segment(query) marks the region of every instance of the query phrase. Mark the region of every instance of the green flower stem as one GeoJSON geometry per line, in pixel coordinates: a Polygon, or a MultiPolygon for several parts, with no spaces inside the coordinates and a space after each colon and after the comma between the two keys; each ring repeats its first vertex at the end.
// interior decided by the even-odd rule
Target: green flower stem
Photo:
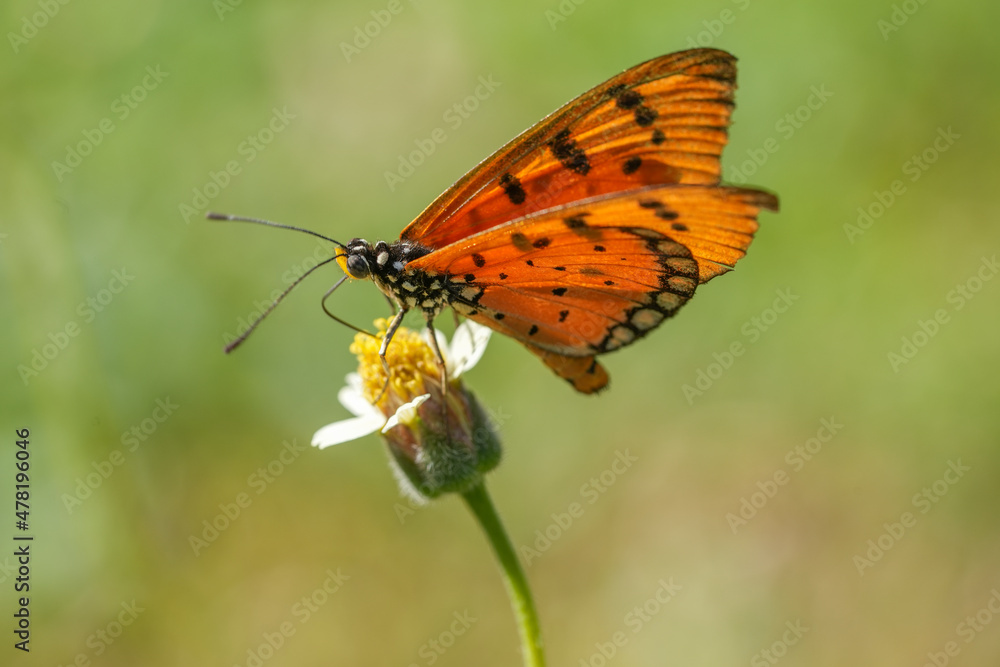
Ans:
{"type": "Polygon", "coordinates": [[[512,606],[514,610],[521,640],[525,667],[544,667],[545,663],[539,621],[527,580],[516,553],[499,517],[483,482],[481,481],[462,495],[466,502],[483,529],[500,564],[512,606]]]}

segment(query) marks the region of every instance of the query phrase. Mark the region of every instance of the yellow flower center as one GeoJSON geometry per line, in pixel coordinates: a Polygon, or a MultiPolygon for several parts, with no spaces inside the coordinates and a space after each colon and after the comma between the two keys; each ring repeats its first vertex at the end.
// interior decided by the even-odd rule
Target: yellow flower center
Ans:
{"type": "MultiPolygon", "coordinates": [[[[389,386],[376,406],[387,409],[393,402],[398,406],[428,392],[425,388],[425,378],[439,378],[440,372],[437,357],[430,345],[418,333],[401,326],[395,333],[386,353],[386,358],[391,372],[389,386]],[[395,400],[387,403],[391,395],[395,400]]],[[[366,399],[373,405],[385,387],[386,376],[378,355],[388,324],[386,319],[375,320],[376,338],[360,333],[356,335],[350,349],[359,359],[359,372],[362,382],[362,390],[366,399]]]]}

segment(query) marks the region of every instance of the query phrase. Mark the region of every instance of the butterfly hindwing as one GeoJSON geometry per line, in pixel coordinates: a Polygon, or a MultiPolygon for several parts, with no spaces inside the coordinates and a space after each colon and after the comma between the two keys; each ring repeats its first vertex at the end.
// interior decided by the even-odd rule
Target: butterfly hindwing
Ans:
{"type": "Polygon", "coordinates": [[[544,363],[558,375],[569,382],[581,393],[589,394],[597,392],[605,388],[609,380],[606,370],[597,361],[594,355],[583,357],[573,357],[549,352],[526,343],[527,348],[541,358],[544,363]]]}
{"type": "Polygon", "coordinates": [[[756,215],[761,208],[777,208],[776,199],[768,193],[738,188],[681,185],[651,187],[591,199],[533,214],[463,239],[411,262],[407,268],[447,276],[453,289],[450,304],[459,313],[521,341],[564,378],[586,393],[602,388],[608,377],[592,357],[631,344],[671,316],[693,295],[697,285],[729,269],[744,254],[757,228],[756,215]]]}
{"type": "Polygon", "coordinates": [[[735,57],[716,49],[696,49],[659,57],[632,68],[576,98],[507,144],[447,190],[405,229],[400,238],[435,248],[534,212],[599,195],[662,184],[714,184],[719,182],[719,156],[726,143],[735,84],[735,57]]]}

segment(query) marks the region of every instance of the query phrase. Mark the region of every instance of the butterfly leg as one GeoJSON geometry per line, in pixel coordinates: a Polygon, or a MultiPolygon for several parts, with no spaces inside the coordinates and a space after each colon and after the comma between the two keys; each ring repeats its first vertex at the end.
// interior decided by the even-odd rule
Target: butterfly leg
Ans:
{"type": "Polygon", "coordinates": [[[388,389],[390,376],[390,368],[386,356],[388,347],[395,333],[401,324],[404,317],[407,311],[401,308],[395,315],[388,327],[379,350],[379,358],[386,376],[385,383],[374,404],[378,404],[388,389]]]}
{"type": "Polygon", "coordinates": [[[448,418],[447,410],[448,400],[448,376],[446,363],[437,338],[436,331],[433,325],[433,317],[429,313],[426,317],[427,328],[432,342],[433,347],[437,356],[441,374],[440,380],[442,389],[441,412],[441,422],[447,424],[448,418]]]}
{"type": "Polygon", "coordinates": [[[428,315],[426,319],[428,329],[434,350],[438,359],[440,370],[441,368],[441,377],[442,391],[443,395],[447,396],[448,386],[448,380],[446,363],[437,338],[435,329],[433,325],[433,318],[428,315]]]}

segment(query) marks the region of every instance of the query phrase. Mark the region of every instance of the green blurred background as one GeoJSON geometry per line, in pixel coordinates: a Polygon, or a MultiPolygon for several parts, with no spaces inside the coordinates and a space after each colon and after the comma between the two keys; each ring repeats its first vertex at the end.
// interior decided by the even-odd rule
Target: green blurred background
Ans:
{"type": "MultiPolygon", "coordinates": [[[[779,192],[782,212],[762,215],[758,238],[737,271],[704,287],[682,315],[641,343],[606,358],[613,388],[595,400],[575,394],[512,340],[498,339],[467,380],[498,418],[507,456],[489,483],[515,543],[540,549],[526,554],[552,665],[925,665],[996,665],[1000,651],[1000,504],[997,197],[999,8],[988,2],[927,3],[657,2],[401,2],[302,3],[15,2],[0,10],[6,45],[0,68],[0,349],[4,361],[0,573],[4,665],[513,665],[519,662],[515,626],[488,546],[455,498],[413,512],[399,496],[377,437],[321,452],[305,447],[317,428],[347,415],[335,395],[355,361],[347,351],[352,333],[324,317],[317,300],[340,272],[334,267],[304,283],[236,355],[221,354],[227,335],[325,249],[304,235],[201,220],[206,207],[302,225],[337,238],[391,238],[444,188],[504,142],[567,100],[635,63],[698,44],[726,49],[740,57],[740,87],[723,176],[779,192]],[[13,650],[13,469],[16,427],[32,431],[31,654],[13,650]],[[438,126],[448,138],[392,191],[384,176],[438,126]],[[197,537],[244,493],[252,502],[211,543],[193,549],[197,537]],[[473,93],[483,76],[500,85],[456,126],[444,113],[473,93]],[[348,577],[334,594],[321,592],[329,571],[348,577]],[[670,581],[682,588],[664,605],[654,595],[670,581]],[[214,189],[213,180],[232,161],[240,171],[214,189]],[[364,48],[344,50],[375,18],[364,48]],[[574,501],[584,510],[569,526],[561,516],[574,501]],[[75,168],[67,150],[94,143],[75,168]],[[634,464],[608,472],[626,451],[634,464]],[[772,311],[780,292],[792,305],[772,311]]],[[[371,284],[353,284],[330,301],[337,313],[361,325],[386,312],[371,284]]]]}

